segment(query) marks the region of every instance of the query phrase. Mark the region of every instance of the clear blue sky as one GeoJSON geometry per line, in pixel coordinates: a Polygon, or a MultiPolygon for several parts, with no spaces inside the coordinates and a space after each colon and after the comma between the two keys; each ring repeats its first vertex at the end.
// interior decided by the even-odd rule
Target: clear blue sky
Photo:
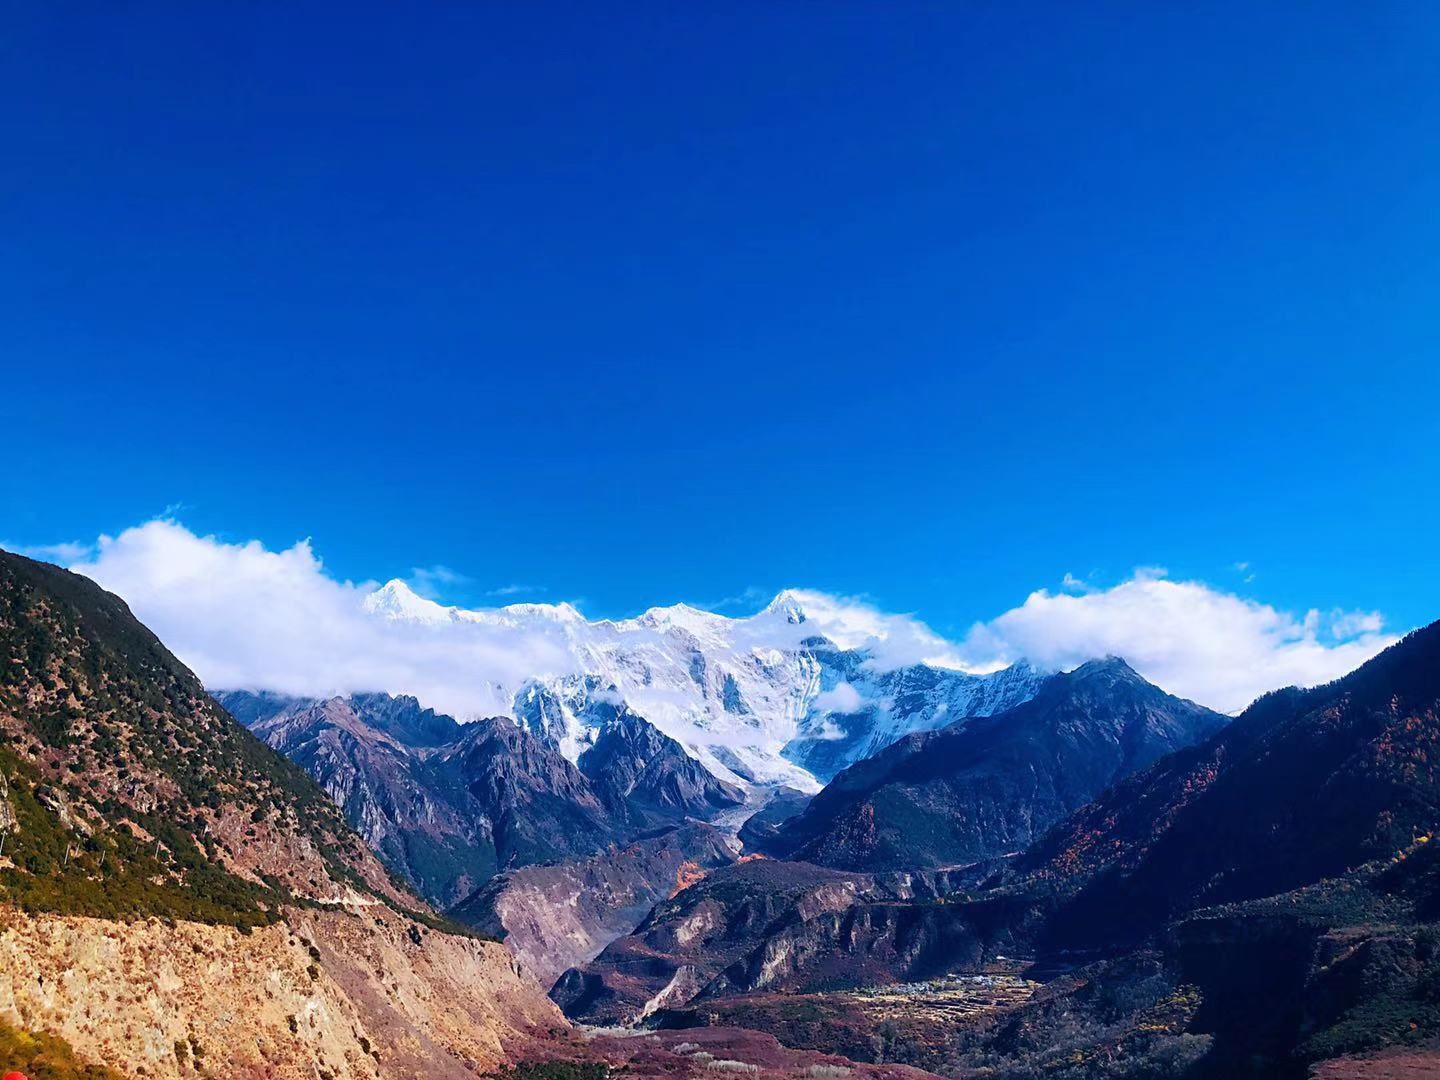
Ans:
{"type": "Polygon", "coordinates": [[[1069,571],[1108,582],[1150,562],[1285,606],[1377,607],[1403,626],[1439,616],[1440,9],[1433,4],[881,4],[269,5],[10,5],[0,49],[0,338],[6,475],[0,537],[25,543],[94,538],[178,505],[191,529],[282,546],[306,535],[338,575],[381,578],[440,562],[474,577],[455,599],[518,581],[605,615],[795,584],[867,595],[949,629],[998,612],[1069,571]]]}

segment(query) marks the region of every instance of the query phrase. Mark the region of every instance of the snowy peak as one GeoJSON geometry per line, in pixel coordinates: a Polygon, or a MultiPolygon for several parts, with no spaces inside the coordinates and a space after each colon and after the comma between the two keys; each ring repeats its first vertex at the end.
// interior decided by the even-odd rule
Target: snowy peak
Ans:
{"type": "Polygon", "coordinates": [[[725,627],[732,621],[725,616],[706,611],[681,602],[670,606],[650,608],[633,620],[626,620],[614,625],[621,627],[645,627],[663,632],[674,629],[679,629],[701,638],[714,638],[723,634],[725,627]]]}
{"type": "Polygon", "coordinates": [[[452,610],[418,595],[401,579],[392,579],[364,599],[365,611],[390,620],[434,624],[452,622],[452,610]]]}
{"type": "Polygon", "coordinates": [[[782,617],[789,623],[793,625],[802,625],[808,620],[801,595],[798,591],[788,589],[782,591],[767,605],[762,614],[782,617]]]}
{"type": "Polygon", "coordinates": [[[584,616],[571,604],[518,603],[493,609],[472,610],[444,605],[419,595],[402,579],[393,579],[365,597],[363,606],[367,612],[394,621],[439,625],[460,622],[480,623],[518,627],[542,622],[561,623],[585,623],[584,616]]]}

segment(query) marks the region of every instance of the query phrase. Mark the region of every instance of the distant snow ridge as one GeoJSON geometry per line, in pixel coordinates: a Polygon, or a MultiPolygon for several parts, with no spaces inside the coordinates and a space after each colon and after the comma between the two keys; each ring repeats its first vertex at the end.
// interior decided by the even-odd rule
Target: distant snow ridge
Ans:
{"type": "Polygon", "coordinates": [[[519,686],[496,686],[497,700],[509,700],[516,721],[575,761],[625,705],[679,742],[719,778],[743,785],[787,785],[811,792],[845,766],[880,749],[911,731],[932,729],[968,716],[991,714],[1031,698],[1043,676],[1023,662],[993,674],[975,675],[954,668],[946,643],[914,622],[839,604],[822,594],[786,590],[755,616],[732,618],[682,604],[649,610],[634,619],[589,621],[571,604],[519,604],[484,611],[447,607],[421,597],[397,579],[368,595],[365,609],[381,619],[459,629],[469,622],[561,641],[571,669],[541,673],[519,686]]]}

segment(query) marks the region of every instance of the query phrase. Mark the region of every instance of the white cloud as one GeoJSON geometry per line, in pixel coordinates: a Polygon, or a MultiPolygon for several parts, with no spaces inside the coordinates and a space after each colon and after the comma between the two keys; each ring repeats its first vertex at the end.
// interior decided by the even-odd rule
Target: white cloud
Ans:
{"type": "MultiPolygon", "coordinates": [[[[275,552],[256,541],[236,544],[194,534],[174,521],[156,520],[90,545],[58,545],[49,552],[128,600],[138,616],[212,687],[266,688],[308,696],[376,689],[416,694],[428,705],[464,718],[508,712],[512,691],[528,678],[574,673],[580,663],[572,634],[579,616],[569,605],[532,608],[516,616],[454,617],[435,605],[426,620],[380,618],[364,608],[374,584],[333,578],[306,540],[275,552]]],[[[1298,616],[1194,581],[1171,581],[1159,567],[1149,567],[1109,589],[1068,576],[1059,591],[1037,590],[1018,607],[973,627],[962,642],[948,641],[911,615],[885,613],[866,601],[807,590],[788,590],[759,616],[721,621],[727,642],[744,655],[765,655],[820,634],[843,648],[867,648],[879,670],[921,663],[983,672],[1025,658],[1041,668],[1067,669],[1098,655],[1122,655],[1143,675],[1166,689],[1225,711],[1239,710],[1262,692],[1289,684],[1313,685],[1346,673],[1395,640],[1376,612],[1311,611],[1298,616]],[[804,613],[803,623],[785,614],[790,606],[804,613]]],[[[597,635],[643,633],[637,624],[593,624],[597,635]]],[[[831,692],[831,709],[853,711],[844,683],[831,692]]],[[[413,572],[429,585],[445,583],[447,567],[413,572]]]]}
{"type": "Polygon", "coordinates": [[[528,677],[568,670],[570,661],[562,641],[542,628],[524,635],[501,628],[450,624],[423,626],[375,618],[365,612],[362,603],[374,584],[339,581],[330,576],[306,539],[283,551],[269,551],[257,541],[237,545],[196,535],[172,521],[153,521],[100,540],[93,555],[71,567],[125,598],[137,615],[210,686],[220,688],[267,688],[305,696],[371,690],[420,693],[430,706],[462,716],[508,713],[510,702],[501,689],[528,677]]]}
{"type": "Polygon", "coordinates": [[[856,713],[864,708],[866,701],[856,688],[847,681],[841,681],[833,689],[818,694],[811,706],[816,710],[848,714],[856,713]]]}
{"type": "Polygon", "coordinates": [[[953,643],[938,635],[926,624],[909,614],[888,614],[859,598],[837,596],[813,590],[787,589],[777,600],[793,600],[805,614],[805,622],[799,626],[798,638],[821,635],[843,649],[866,648],[873,657],[872,666],[879,670],[889,670],[921,663],[942,667],[964,668],[965,662],[953,643]]]}
{"type": "Polygon", "coordinates": [[[1347,612],[1337,609],[1330,614],[1328,631],[1335,640],[1342,641],[1365,636],[1381,634],[1385,622],[1379,612],[1347,612]]]}
{"type": "Polygon", "coordinates": [[[1037,590],[1020,606],[972,628],[960,651],[971,664],[989,667],[1025,657],[1038,666],[1068,669],[1100,654],[1122,656],[1141,674],[1169,691],[1227,712],[1241,709],[1261,693],[1286,685],[1315,685],[1346,673],[1397,640],[1383,632],[1383,621],[1377,613],[1309,611],[1302,618],[1197,582],[1169,581],[1157,568],[1144,568],[1115,587],[1076,595],[1037,590]]]}

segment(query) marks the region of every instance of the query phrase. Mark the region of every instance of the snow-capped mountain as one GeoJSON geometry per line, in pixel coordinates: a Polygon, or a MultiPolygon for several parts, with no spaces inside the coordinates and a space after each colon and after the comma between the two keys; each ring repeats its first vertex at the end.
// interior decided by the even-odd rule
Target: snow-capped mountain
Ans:
{"type": "Polygon", "coordinates": [[[939,729],[962,719],[992,715],[1032,699],[1046,676],[1024,661],[985,676],[922,664],[891,670],[875,671],[862,651],[838,650],[816,640],[810,652],[821,668],[821,692],[811,701],[795,736],[783,750],[786,757],[826,782],[849,765],[879,752],[909,733],[939,729]]]}
{"type": "MultiPolygon", "coordinates": [[[[369,594],[364,606],[374,617],[457,633],[472,624],[487,634],[508,630],[548,642],[547,656],[564,658],[515,686],[496,680],[493,694],[523,726],[575,762],[624,705],[679,742],[720,779],[743,785],[790,786],[811,792],[841,768],[913,731],[938,727],[968,715],[988,714],[1029,699],[1041,677],[1025,664],[981,676],[957,670],[944,642],[915,623],[836,603],[825,595],[787,590],[754,616],[729,617],[682,604],[651,609],[631,620],[588,620],[571,604],[518,604],[484,611],[447,607],[421,597],[397,579],[369,594]]],[[[399,694],[413,688],[385,687],[399,694]]]]}

